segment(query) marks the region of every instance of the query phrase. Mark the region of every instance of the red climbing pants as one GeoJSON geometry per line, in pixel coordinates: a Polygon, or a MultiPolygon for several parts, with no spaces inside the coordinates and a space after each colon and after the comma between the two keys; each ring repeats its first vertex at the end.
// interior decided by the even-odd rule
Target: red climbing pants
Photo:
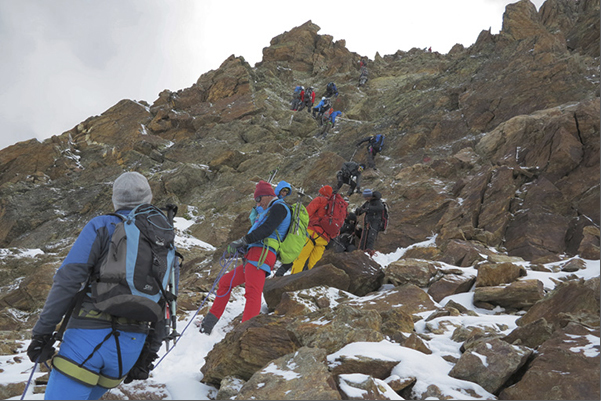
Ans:
{"type": "MultiPolygon", "coordinates": [[[[210,310],[210,312],[220,319],[230,298],[232,289],[246,282],[245,289],[245,305],[242,320],[244,322],[259,314],[261,309],[262,294],[267,272],[248,262],[255,261],[259,261],[261,254],[262,248],[258,247],[253,247],[245,254],[243,262],[234,269],[223,276],[219,282],[215,300],[210,310]]],[[[275,263],[276,259],[276,254],[269,250],[267,256],[264,262],[271,269],[275,263]]]]}

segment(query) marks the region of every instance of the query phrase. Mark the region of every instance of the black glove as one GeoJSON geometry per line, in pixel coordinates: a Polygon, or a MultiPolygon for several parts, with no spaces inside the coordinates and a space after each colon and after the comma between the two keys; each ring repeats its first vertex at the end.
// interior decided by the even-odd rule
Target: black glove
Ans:
{"type": "Polygon", "coordinates": [[[238,240],[234,241],[229,244],[227,248],[227,252],[228,254],[232,254],[236,253],[239,249],[244,248],[248,245],[247,244],[245,237],[243,237],[238,240]]]}
{"type": "Polygon", "coordinates": [[[47,334],[45,335],[34,335],[29,346],[27,350],[27,354],[31,362],[35,362],[42,363],[48,360],[54,355],[55,349],[52,345],[54,344],[55,340],[51,334],[47,334]]]}
{"type": "Polygon", "coordinates": [[[151,352],[145,348],[144,348],[137,361],[129,372],[124,380],[125,384],[132,382],[134,380],[147,380],[149,376],[150,371],[154,368],[153,361],[159,357],[155,352],[151,352]]]}

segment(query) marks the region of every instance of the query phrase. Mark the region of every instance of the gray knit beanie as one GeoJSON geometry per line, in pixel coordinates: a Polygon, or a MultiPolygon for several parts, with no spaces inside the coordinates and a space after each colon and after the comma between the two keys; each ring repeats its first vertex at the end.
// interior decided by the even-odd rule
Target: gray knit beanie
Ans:
{"type": "Polygon", "coordinates": [[[152,194],[151,189],[147,180],[143,175],[137,172],[125,172],[114,181],[112,200],[115,211],[123,209],[132,209],[141,204],[152,202],[152,194]]]}

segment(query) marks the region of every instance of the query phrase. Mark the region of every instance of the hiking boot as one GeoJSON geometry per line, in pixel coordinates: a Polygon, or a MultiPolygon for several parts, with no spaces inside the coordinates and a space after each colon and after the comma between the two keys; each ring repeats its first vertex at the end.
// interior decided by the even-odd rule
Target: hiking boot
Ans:
{"type": "Polygon", "coordinates": [[[210,312],[203,318],[200,328],[200,333],[204,333],[208,335],[210,335],[214,327],[218,321],[220,319],[215,316],[215,315],[210,312]]]}
{"type": "Polygon", "coordinates": [[[275,277],[279,277],[284,276],[285,273],[292,267],[292,263],[288,263],[290,264],[282,264],[277,270],[274,275],[275,277]]]}

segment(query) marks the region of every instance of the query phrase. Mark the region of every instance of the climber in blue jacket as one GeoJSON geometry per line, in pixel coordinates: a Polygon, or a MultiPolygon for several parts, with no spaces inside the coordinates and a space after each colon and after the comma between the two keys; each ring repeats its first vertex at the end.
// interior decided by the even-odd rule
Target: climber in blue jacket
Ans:
{"type": "MultiPolygon", "coordinates": [[[[166,326],[160,322],[152,326],[147,322],[112,316],[95,308],[89,293],[85,293],[79,308],[73,310],[63,337],[59,352],[52,360],[53,366],[45,393],[45,399],[75,400],[98,399],[111,388],[118,386],[122,381],[143,380],[147,379],[163,339],[166,335],[166,326]]],[[[32,362],[43,363],[52,357],[55,351],[53,345],[56,340],[54,331],[72,305],[72,301],[94,273],[107,252],[111,237],[120,218],[112,215],[102,215],[92,219],[83,229],[54,277],[52,286],[43,309],[32,331],[32,339],[26,353],[32,362]]],[[[147,179],[138,172],[126,172],[116,179],[113,185],[113,205],[116,213],[126,216],[138,205],[151,202],[152,194],[147,179]]]]}

